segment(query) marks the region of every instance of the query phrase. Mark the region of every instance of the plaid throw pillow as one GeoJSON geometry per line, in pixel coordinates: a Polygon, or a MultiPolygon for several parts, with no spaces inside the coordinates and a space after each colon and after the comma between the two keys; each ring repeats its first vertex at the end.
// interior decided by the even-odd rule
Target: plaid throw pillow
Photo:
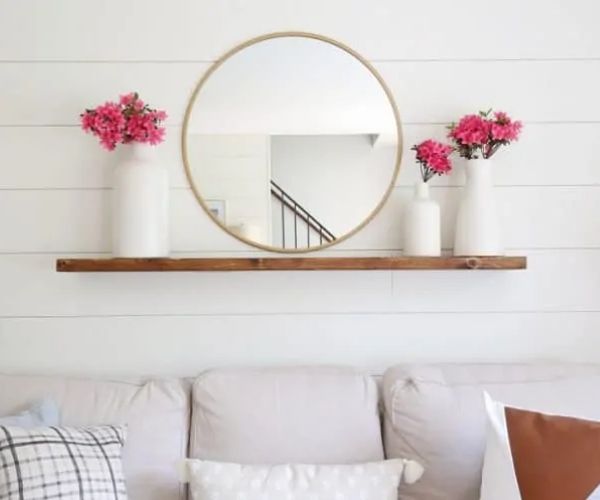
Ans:
{"type": "Polygon", "coordinates": [[[50,498],[60,500],[126,500],[127,496],[121,460],[121,452],[124,442],[124,429],[120,427],[104,426],[82,429],[51,427],[28,429],[16,427],[0,426],[0,500],[41,500],[50,498]]]}

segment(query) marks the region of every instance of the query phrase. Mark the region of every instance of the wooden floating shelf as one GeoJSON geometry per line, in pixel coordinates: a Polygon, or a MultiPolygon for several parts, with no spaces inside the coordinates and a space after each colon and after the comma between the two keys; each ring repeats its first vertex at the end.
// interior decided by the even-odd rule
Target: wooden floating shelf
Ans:
{"type": "Polygon", "coordinates": [[[282,271],[302,270],[306,271],[329,270],[518,270],[527,268],[527,258],[522,256],[474,257],[339,257],[263,258],[122,258],[100,259],[57,259],[56,270],[60,272],[160,272],[193,271],[282,271]]]}

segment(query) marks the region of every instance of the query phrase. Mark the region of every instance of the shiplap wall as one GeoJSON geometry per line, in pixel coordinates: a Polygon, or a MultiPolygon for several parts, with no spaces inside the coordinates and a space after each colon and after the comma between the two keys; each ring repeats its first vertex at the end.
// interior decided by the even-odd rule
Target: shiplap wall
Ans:
{"type": "MultiPolygon", "coordinates": [[[[0,370],[17,372],[190,375],[214,365],[278,363],[349,363],[376,370],[399,361],[558,359],[600,361],[600,109],[600,3],[596,0],[505,0],[500,4],[478,0],[302,0],[104,0],[0,0],[0,370]],[[204,274],[56,274],[53,263],[58,256],[105,255],[109,250],[109,173],[117,155],[104,153],[76,127],[81,109],[135,88],[152,104],[170,111],[168,141],[159,149],[162,160],[171,167],[173,248],[176,255],[258,255],[209,223],[186,185],[179,150],[179,134],[185,103],[202,72],[225,50],[251,36],[278,30],[312,30],[346,42],[371,60],[390,84],[399,104],[408,145],[430,135],[444,137],[444,124],[465,113],[495,105],[526,122],[522,142],[497,155],[495,170],[508,252],[530,256],[530,268],[524,272],[331,272],[204,274]]],[[[394,255],[401,247],[401,211],[417,172],[407,153],[396,190],[379,216],[356,236],[327,254],[394,255]]],[[[454,214],[462,180],[460,173],[435,181],[433,193],[443,206],[444,247],[451,247],[454,214]]]]}

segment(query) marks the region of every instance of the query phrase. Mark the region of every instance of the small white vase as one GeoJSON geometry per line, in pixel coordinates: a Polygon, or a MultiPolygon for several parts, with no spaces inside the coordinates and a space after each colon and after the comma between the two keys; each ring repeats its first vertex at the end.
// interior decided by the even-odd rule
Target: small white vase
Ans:
{"type": "Polygon", "coordinates": [[[414,196],[406,208],[404,222],[404,254],[411,256],[439,256],[441,253],[441,236],[440,209],[438,203],[429,198],[429,187],[427,183],[421,181],[415,184],[414,196]]]}
{"type": "Polygon", "coordinates": [[[169,255],[169,182],[167,169],[156,161],[154,146],[138,143],[127,146],[126,159],[116,166],[113,173],[112,240],[113,256],[118,257],[164,257],[169,255]]]}
{"type": "Polygon", "coordinates": [[[466,160],[465,168],[466,176],[466,183],[463,189],[462,198],[458,209],[455,232],[454,255],[459,256],[488,256],[501,255],[503,251],[501,241],[501,233],[492,176],[492,161],[487,159],[466,160]]]}

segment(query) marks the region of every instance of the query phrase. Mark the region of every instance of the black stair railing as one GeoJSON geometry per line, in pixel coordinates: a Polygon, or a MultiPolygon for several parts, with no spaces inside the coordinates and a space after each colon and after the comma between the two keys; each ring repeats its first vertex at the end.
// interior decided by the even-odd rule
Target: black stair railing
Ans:
{"type": "Polygon", "coordinates": [[[324,242],[331,242],[336,240],[336,237],[317,219],[307,210],[275,182],[271,179],[271,192],[274,197],[281,202],[281,223],[282,247],[287,249],[286,242],[286,208],[291,211],[293,216],[294,234],[294,248],[298,248],[298,220],[303,221],[306,225],[307,247],[310,247],[311,231],[315,233],[320,245],[324,242]]]}

